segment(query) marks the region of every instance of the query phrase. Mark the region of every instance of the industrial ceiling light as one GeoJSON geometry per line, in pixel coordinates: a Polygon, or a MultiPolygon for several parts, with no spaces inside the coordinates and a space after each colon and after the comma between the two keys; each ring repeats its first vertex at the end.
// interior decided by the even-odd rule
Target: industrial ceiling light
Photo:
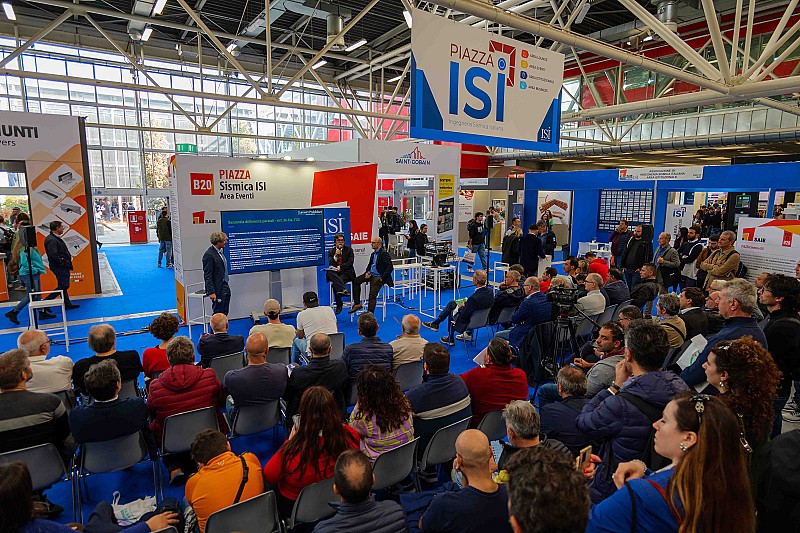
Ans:
{"type": "Polygon", "coordinates": [[[401,75],[399,75],[393,78],[388,80],[387,82],[390,83],[396,82],[400,80],[403,76],[401,75]]]}
{"type": "Polygon", "coordinates": [[[12,5],[8,2],[4,2],[2,5],[4,11],[6,16],[9,20],[16,21],[17,18],[12,5]]]}
{"type": "Polygon", "coordinates": [[[226,50],[230,53],[231,53],[237,48],[237,44],[235,42],[231,42],[226,48],[226,50]]]}
{"type": "Polygon", "coordinates": [[[286,161],[290,161],[292,160],[292,156],[286,155],[281,158],[286,161]]]}
{"type": "Polygon", "coordinates": [[[578,15],[575,20],[575,24],[581,24],[584,20],[584,19],[591,7],[591,3],[590,2],[586,2],[582,7],[578,15]]]}
{"type": "Polygon", "coordinates": [[[147,42],[149,39],[153,31],[152,27],[146,27],[143,31],[141,37],[141,42],[147,42]]]}
{"type": "Polygon", "coordinates": [[[349,46],[344,50],[347,52],[351,52],[362,46],[367,43],[366,39],[362,38],[349,46]]]}
{"type": "Polygon", "coordinates": [[[161,15],[164,9],[167,2],[167,0],[157,0],[153,9],[153,15],[161,15]]]}
{"type": "Polygon", "coordinates": [[[306,161],[309,162],[315,162],[315,158],[310,156],[306,158],[306,161]]]}
{"type": "Polygon", "coordinates": [[[403,13],[404,18],[407,25],[410,30],[412,27],[412,17],[411,13],[407,10],[404,10],[403,13]]]}
{"type": "Polygon", "coordinates": [[[315,70],[327,64],[327,61],[325,60],[321,60],[315,64],[311,67],[314,71],[315,70]]]}

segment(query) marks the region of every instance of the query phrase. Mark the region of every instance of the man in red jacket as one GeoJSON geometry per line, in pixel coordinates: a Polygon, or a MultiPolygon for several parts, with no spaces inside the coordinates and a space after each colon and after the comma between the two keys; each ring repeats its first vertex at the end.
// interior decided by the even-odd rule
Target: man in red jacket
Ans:
{"type": "Polygon", "coordinates": [[[585,254],[585,259],[589,266],[590,273],[596,273],[600,275],[605,283],[608,277],[609,267],[608,261],[603,258],[598,258],[594,252],[590,251],[585,254]]]}
{"type": "MultiPolygon", "coordinates": [[[[147,403],[151,420],[151,428],[161,443],[164,420],[169,416],[207,407],[216,407],[219,429],[224,432],[228,432],[228,426],[219,408],[224,402],[221,386],[213,369],[195,366],[195,348],[189,337],[179,336],[170,341],[166,348],[167,358],[171,366],[151,383],[147,403]]],[[[196,471],[196,464],[192,461],[189,452],[166,455],[163,461],[170,473],[170,485],[178,485],[184,483],[188,474],[196,471]]]]}

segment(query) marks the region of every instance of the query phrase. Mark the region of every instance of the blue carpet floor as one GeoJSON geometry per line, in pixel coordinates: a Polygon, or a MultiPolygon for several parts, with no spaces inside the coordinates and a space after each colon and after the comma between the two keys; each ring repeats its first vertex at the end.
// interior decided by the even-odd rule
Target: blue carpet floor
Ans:
{"type": "MultiPolygon", "coordinates": [[[[174,271],[156,266],[157,245],[134,246],[107,246],[103,248],[123,293],[119,296],[83,299],[79,301],[81,308],[68,313],[70,321],[97,318],[93,323],[106,322],[103,318],[140,313],[154,313],[175,308],[174,271]]],[[[149,464],[143,463],[128,471],[91,476],[88,480],[89,498],[84,498],[83,509],[85,520],[98,501],[112,499],[114,491],[120,491],[122,503],[147,495],[153,495],[153,481],[149,464]]],[[[135,332],[151,323],[152,317],[108,321],[120,333],[131,333],[118,337],[117,348],[121,350],[135,349],[141,354],[144,349],[159,344],[148,332],[135,332]]],[[[273,435],[269,432],[262,435],[238,438],[232,441],[231,446],[236,453],[251,451],[265,464],[274,452],[273,435]]],[[[451,348],[451,372],[462,373],[474,367],[471,358],[487,344],[486,330],[478,332],[478,342],[466,350],[462,342],[451,348]]],[[[401,333],[400,321],[406,313],[418,314],[396,303],[387,306],[387,317],[381,324],[378,334],[385,342],[392,340],[401,333]]],[[[90,351],[83,340],[92,324],[70,326],[69,331],[73,339],[68,356],[75,360],[90,356],[90,351]]],[[[67,509],[58,520],[62,522],[73,521],[69,483],[62,483],[53,487],[48,493],[49,498],[67,509]]],[[[345,334],[346,342],[355,342],[359,338],[355,321],[351,322],[344,311],[339,317],[339,330],[345,334]]],[[[16,347],[17,332],[0,331],[0,352],[16,347]]],[[[231,321],[229,333],[246,335],[253,324],[249,318],[231,321]]],[[[439,333],[423,328],[421,334],[430,341],[436,341],[447,332],[444,325],[439,333]]],[[[183,499],[183,488],[172,488],[167,485],[165,476],[166,496],[183,499]]],[[[473,290],[468,282],[462,282],[461,297],[468,296],[473,290]]],[[[454,290],[442,292],[442,300],[445,304],[454,297],[454,290]]],[[[65,354],[63,345],[53,344],[53,354],[65,354]]],[[[200,327],[193,327],[193,341],[197,341],[202,331],[200,327]]],[[[12,327],[5,317],[0,316],[0,327],[12,327]]],[[[423,300],[423,306],[432,306],[431,292],[423,300]]],[[[490,264],[500,260],[499,253],[492,253],[490,264]]],[[[294,317],[288,317],[284,322],[295,325],[294,317]]],[[[184,326],[178,334],[186,335],[188,329],[184,326]]],[[[467,274],[466,265],[462,265],[462,274],[467,274]]],[[[27,323],[27,315],[22,322],[27,323]]]]}

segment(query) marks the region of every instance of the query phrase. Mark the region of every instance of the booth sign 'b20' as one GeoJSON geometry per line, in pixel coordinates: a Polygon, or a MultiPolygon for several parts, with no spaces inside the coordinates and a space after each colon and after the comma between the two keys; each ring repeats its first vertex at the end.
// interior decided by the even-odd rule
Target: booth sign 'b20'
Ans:
{"type": "Polygon", "coordinates": [[[191,195],[214,195],[214,175],[211,173],[190,173],[191,189],[191,195]]]}

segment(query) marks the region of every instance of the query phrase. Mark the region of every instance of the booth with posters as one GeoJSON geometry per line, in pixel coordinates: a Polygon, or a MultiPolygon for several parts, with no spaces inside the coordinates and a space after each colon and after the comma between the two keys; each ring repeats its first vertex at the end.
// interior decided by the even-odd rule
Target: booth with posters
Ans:
{"type": "MultiPolygon", "coordinates": [[[[347,141],[316,146],[283,154],[294,159],[313,158],[317,160],[376,163],[381,193],[400,191],[400,184],[430,191],[430,209],[423,209],[425,215],[422,221],[412,216],[419,223],[429,224],[428,237],[438,242],[447,241],[451,243],[453,251],[457,250],[457,231],[459,218],[458,187],[460,176],[460,146],[431,144],[399,141],[387,141],[364,139],[356,139],[347,141]]],[[[407,203],[404,207],[402,199],[391,193],[389,205],[395,205],[397,199],[400,211],[411,215],[422,212],[407,203]]]]}
{"type": "Polygon", "coordinates": [[[779,192],[797,190],[800,186],[800,163],[788,162],[722,166],[670,167],[552,172],[532,172],[525,175],[525,199],[522,225],[533,223],[541,217],[542,207],[539,200],[544,196],[556,198],[558,192],[562,193],[564,202],[571,196],[567,216],[561,220],[569,220],[569,253],[578,254],[579,244],[594,241],[606,243],[620,219],[628,219],[629,225],[652,224],[655,230],[654,240],[661,231],[672,232],[676,227],[689,226],[699,198],[707,198],[711,191],[727,192],[727,227],[736,231],[744,217],[755,218],[759,209],[759,198],[763,197],[763,210],[771,214],[779,192]],[[564,184],[562,191],[553,191],[555,184],[564,184]]]}
{"type": "MultiPolygon", "coordinates": [[[[0,163],[7,174],[24,180],[29,204],[28,212],[36,229],[36,244],[47,266],[44,241],[50,232],[49,223],[60,220],[65,229],[62,237],[72,255],[73,269],[70,275],[69,296],[100,294],[101,290],[91,196],[84,119],[79,117],[17,112],[0,112],[0,163]]],[[[49,269],[41,278],[41,288],[45,291],[54,289],[57,285],[55,277],[49,269]]],[[[5,284],[0,284],[0,301],[7,301],[9,297],[5,284]]]]}
{"type": "Polygon", "coordinates": [[[262,309],[265,299],[277,298],[285,308],[302,308],[302,294],[307,291],[321,291],[318,281],[320,270],[328,264],[326,243],[334,233],[345,233],[356,254],[356,269],[365,269],[371,249],[369,241],[377,232],[376,196],[377,168],[372,164],[270,160],[226,157],[212,158],[178,153],[171,158],[169,179],[177,308],[180,316],[187,322],[211,306],[204,296],[202,257],[211,245],[209,238],[212,232],[223,231],[228,234],[228,244],[224,250],[232,296],[229,318],[242,318],[262,309]]]}

